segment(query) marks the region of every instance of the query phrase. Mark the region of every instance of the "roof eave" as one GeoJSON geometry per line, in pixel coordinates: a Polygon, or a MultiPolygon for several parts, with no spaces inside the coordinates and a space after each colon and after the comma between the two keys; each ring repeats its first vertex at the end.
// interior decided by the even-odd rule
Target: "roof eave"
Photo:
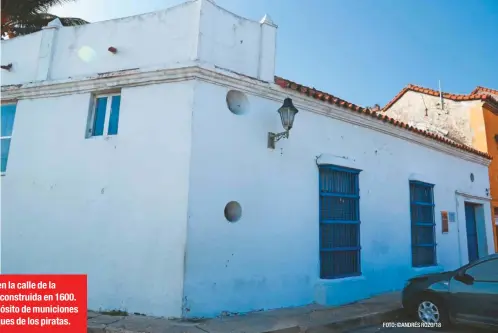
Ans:
{"type": "Polygon", "coordinates": [[[491,100],[484,100],[483,103],[483,107],[485,107],[489,109],[494,113],[497,113],[498,115],[498,102],[495,101],[490,99],[491,100]]]}
{"type": "MultiPolygon", "coordinates": [[[[370,109],[361,107],[338,98],[333,95],[319,91],[314,88],[307,87],[281,77],[275,76],[274,80],[276,84],[285,89],[289,89],[299,93],[328,103],[337,105],[345,109],[378,119],[379,120],[397,127],[403,128],[409,131],[417,133],[421,135],[452,147],[486,159],[491,161],[492,157],[488,154],[477,150],[471,147],[461,144],[456,143],[444,137],[426,131],[420,130],[405,123],[396,120],[383,114],[383,112],[379,112],[371,111],[370,109]]],[[[398,95],[393,103],[403,95],[406,91],[411,90],[409,85],[403,89],[398,95]]]]}

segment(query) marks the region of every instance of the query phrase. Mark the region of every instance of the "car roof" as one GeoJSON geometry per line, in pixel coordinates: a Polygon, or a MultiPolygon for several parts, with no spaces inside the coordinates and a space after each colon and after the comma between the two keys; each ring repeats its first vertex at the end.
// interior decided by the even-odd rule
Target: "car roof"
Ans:
{"type": "Polygon", "coordinates": [[[498,259],[498,253],[494,253],[480,258],[474,261],[470,262],[465,265],[461,266],[458,270],[463,269],[465,270],[476,265],[489,260],[498,259]]]}
{"type": "Polygon", "coordinates": [[[494,253],[480,258],[475,262],[481,262],[486,261],[490,259],[494,259],[498,258],[498,253],[494,253]]]}

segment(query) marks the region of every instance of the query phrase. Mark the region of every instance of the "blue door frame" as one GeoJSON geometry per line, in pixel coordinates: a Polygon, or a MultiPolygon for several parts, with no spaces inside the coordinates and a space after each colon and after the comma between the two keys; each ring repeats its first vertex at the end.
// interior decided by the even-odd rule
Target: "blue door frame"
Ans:
{"type": "Polygon", "coordinates": [[[476,220],[476,210],[475,212],[476,205],[465,202],[465,214],[467,237],[467,242],[469,262],[475,261],[479,258],[478,247],[478,240],[476,220]]]}

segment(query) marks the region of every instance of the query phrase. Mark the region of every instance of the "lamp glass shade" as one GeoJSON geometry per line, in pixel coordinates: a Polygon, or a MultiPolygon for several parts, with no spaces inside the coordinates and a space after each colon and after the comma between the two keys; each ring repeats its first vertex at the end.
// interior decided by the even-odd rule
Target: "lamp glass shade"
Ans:
{"type": "Polygon", "coordinates": [[[287,131],[289,131],[293,126],[294,118],[298,111],[294,106],[291,99],[287,97],[284,101],[283,105],[280,107],[278,111],[280,115],[283,128],[287,131]]]}

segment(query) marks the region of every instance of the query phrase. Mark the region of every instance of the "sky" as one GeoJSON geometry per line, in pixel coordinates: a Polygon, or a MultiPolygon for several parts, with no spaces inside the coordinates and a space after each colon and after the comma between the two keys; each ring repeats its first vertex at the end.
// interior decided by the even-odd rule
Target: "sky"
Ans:
{"type": "MultiPolygon", "coordinates": [[[[275,0],[215,0],[216,4],[236,14],[257,21],[267,13],[278,26],[277,41],[276,75],[329,93],[353,103],[365,106],[384,105],[409,83],[437,89],[439,80],[443,91],[454,93],[470,93],[477,85],[498,89],[498,0],[275,0]]],[[[185,2],[181,0],[78,0],[49,10],[58,16],[77,17],[93,22],[134,15],[163,9],[185,2]]]]}

